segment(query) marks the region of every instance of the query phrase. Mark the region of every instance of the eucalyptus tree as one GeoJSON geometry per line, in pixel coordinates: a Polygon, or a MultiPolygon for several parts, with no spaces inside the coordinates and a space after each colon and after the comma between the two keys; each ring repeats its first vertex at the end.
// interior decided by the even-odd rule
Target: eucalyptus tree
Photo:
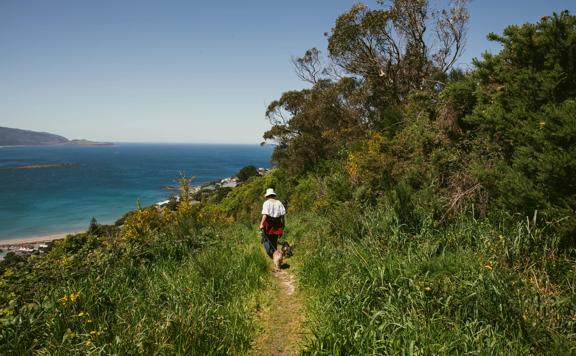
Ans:
{"type": "Polygon", "coordinates": [[[328,37],[328,47],[330,58],[348,73],[367,81],[374,87],[380,88],[379,93],[386,93],[386,99],[395,102],[401,101],[412,90],[433,87],[438,79],[442,78],[453,67],[463,50],[465,42],[466,28],[469,16],[466,6],[468,0],[451,0],[446,8],[432,8],[428,0],[395,0],[391,2],[377,1],[383,8],[369,9],[365,4],[356,4],[347,12],[338,17],[335,25],[328,37]]]}
{"type": "Polygon", "coordinates": [[[432,8],[427,0],[394,0],[390,2],[378,1],[379,9],[370,9],[364,4],[356,4],[347,12],[338,17],[330,33],[325,34],[328,40],[328,57],[324,60],[321,53],[316,47],[306,51],[302,57],[292,60],[298,77],[311,84],[311,88],[298,91],[288,91],[269,105],[265,115],[273,126],[264,135],[265,140],[274,140],[278,145],[274,154],[274,160],[294,167],[296,172],[305,170],[319,161],[332,158],[342,149],[352,144],[368,129],[382,131],[392,135],[401,120],[400,112],[397,108],[413,90],[438,89],[439,81],[445,77],[461,54],[464,46],[467,21],[469,17],[466,8],[467,0],[450,0],[445,8],[432,8]]]}

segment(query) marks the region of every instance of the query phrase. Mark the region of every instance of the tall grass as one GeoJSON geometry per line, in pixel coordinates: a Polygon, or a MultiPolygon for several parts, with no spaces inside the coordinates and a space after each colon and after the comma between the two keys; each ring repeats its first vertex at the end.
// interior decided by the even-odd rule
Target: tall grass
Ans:
{"type": "Polygon", "coordinates": [[[576,350],[576,300],[574,288],[576,264],[569,254],[558,250],[557,241],[534,221],[516,221],[504,217],[495,222],[479,221],[463,216],[448,227],[436,230],[429,220],[422,219],[418,232],[403,228],[393,209],[383,207],[361,210],[343,206],[328,217],[305,215],[289,220],[290,239],[298,246],[295,262],[304,294],[308,296],[307,317],[313,336],[308,339],[304,354],[435,354],[458,353],[503,354],[537,354],[548,353],[573,354],[576,350]]]}
{"type": "MultiPolygon", "coordinates": [[[[100,247],[82,255],[76,250],[72,256],[81,256],[86,260],[99,253],[109,260],[91,270],[61,271],[66,277],[54,285],[44,285],[26,296],[24,303],[18,299],[19,310],[4,318],[0,336],[0,354],[25,354],[29,353],[52,354],[101,353],[110,354],[218,354],[241,353],[248,349],[256,329],[253,314],[261,288],[267,277],[267,262],[258,251],[256,238],[246,241],[246,237],[254,235],[248,228],[239,225],[218,232],[200,249],[186,248],[187,243],[179,243],[168,236],[159,236],[157,243],[134,244],[132,248],[144,250],[130,253],[131,258],[115,257],[100,247]]],[[[2,283],[12,283],[9,279],[4,278],[2,283]]],[[[53,268],[52,273],[59,274],[58,268],[53,268]]],[[[37,281],[40,285],[46,281],[37,281]]]]}

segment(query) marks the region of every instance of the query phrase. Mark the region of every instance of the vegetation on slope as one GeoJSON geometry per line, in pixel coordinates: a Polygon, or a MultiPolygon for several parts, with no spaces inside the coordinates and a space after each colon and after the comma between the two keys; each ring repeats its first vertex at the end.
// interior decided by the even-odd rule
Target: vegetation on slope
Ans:
{"type": "Polygon", "coordinates": [[[111,145],[111,143],[101,143],[82,139],[78,140],[69,140],[65,137],[45,132],[40,132],[4,127],[0,127],[0,146],[27,145],[33,145],[31,146],[41,145],[111,145]]]}
{"type": "MultiPolygon", "coordinates": [[[[438,66],[423,33],[407,44],[395,37],[406,25],[413,29],[416,36],[427,24],[426,19],[431,10],[426,1],[409,2],[393,1],[393,7],[373,10],[356,6],[339,18],[329,37],[330,62],[325,64],[324,76],[314,77],[312,88],[287,92],[269,106],[268,116],[273,126],[264,137],[280,142],[272,157],[293,178],[321,169],[324,161],[337,160],[345,163],[345,174],[353,184],[364,189],[362,200],[372,204],[382,196],[399,187],[433,212],[437,221],[449,218],[474,205],[479,216],[502,210],[530,217],[536,211],[562,234],[566,246],[576,246],[576,187],[573,173],[576,169],[576,89],[574,52],[576,45],[576,18],[567,12],[543,17],[539,23],[508,27],[501,36],[492,34],[488,37],[504,46],[498,55],[487,54],[474,61],[474,69],[465,73],[438,66]],[[393,73],[410,73],[414,60],[427,68],[405,77],[393,73]],[[406,24],[395,17],[407,10],[415,23],[406,24]],[[339,64],[343,72],[334,77],[328,69],[339,64]],[[410,52],[411,45],[418,46],[418,51],[410,52]],[[397,54],[393,48],[405,49],[397,54]],[[359,64],[372,67],[358,69],[359,64]]],[[[445,10],[450,18],[438,22],[442,33],[444,21],[457,24],[466,15],[456,2],[456,7],[445,10]]],[[[318,52],[309,52],[296,63],[310,72],[320,61],[318,52]]]]}
{"type": "Polygon", "coordinates": [[[0,265],[0,306],[0,354],[54,353],[67,354],[87,353],[122,354],[224,354],[244,352],[249,348],[256,331],[253,315],[264,283],[267,279],[267,262],[256,246],[257,239],[246,241],[246,235],[254,235],[246,226],[220,227],[194,224],[189,220],[191,207],[181,203],[178,210],[159,212],[154,208],[139,209],[127,217],[121,231],[93,223],[89,232],[70,236],[64,240],[55,242],[47,256],[33,256],[27,259],[13,258],[0,265]],[[183,222],[184,216],[190,224],[183,222]]]}
{"type": "Polygon", "coordinates": [[[319,50],[311,49],[295,61],[297,72],[312,87],[285,93],[268,107],[267,115],[273,125],[264,137],[278,142],[273,157],[279,168],[263,177],[251,176],[237,188],[217,192],[196,205],[189,204],[188,180],[183,179],[180,203],[173,210],[139,209],[122,219],[122,228],[93,225],[89,231],[56,244],[47,257],[8,262],[0,266],[1,352],[76,352],[80,350],[126,353],[238,353],[248,350],[255,331],[254,306],[266,280],[266,259],[258,252],[253,226],[259,217],[262,192],[272,186],[289,209],[287,236],[296,249],[291,268],[298,278],[309,334],[302,352],[312,354],[421,353],[573,354],[576,350],[576,214],[576,187],[573,175],[576,158],[576,61],[576,18],[567,12],[544,17],[536,24],[508,27],[501,36],[489,35],[504,46],[499,53],[478,59],[469,73],[450,69],[459,52],[466,19],[465,1],[455,1],[444,11],[432,12],[427,1],[396,0],[375,10],[359,4],[338,18],[328,38],[329,61],[323,63],[319,50]],[[433,50],[425,30],[431,18],[442,46],[433,50]]]}
{"type": "Polygon", "coordinates": [[[39,132],[17,129],[4,127],[0,127],[0,146],[19,145],[41,145],[60,144],[68,142],[68,139],[62,136],[44,132],[39,132]]]}
{"type": "Polygon", "coordinates": [[[339,210],[335,216],[317,216],[308,214],[292,219],[289,228],[291,239],[298,249],[295,262],[302,292],[307,295],[307,316],[313,336],[308,339],[304,349],[305,353],[320,354],[392,354],[410,352],[416,354],[450,354],[476,352],[492,354],[572,354],[576,347],[576,308],[573,258],[559,252],[555,241],[548,241],[547,231],[531,220],[514,224],[479,221],[463,215],[448,228],[435,229],[429,221],[416,232],[408,232],[399,225],[394,211],[386,206],[365,210],[347,208],[339,210]]]}
{"type": "MultiPolygon", "coordinates": [[[[295,61],[298,73],[313,85],[308,89],[285,92],[266,112],[273,126],[264,136],[279,143],[273,157],[288,177],[285,198],[292,214],[299,213],[297,221],[289,219],[289,234],[298,244],[298,272],[304,293],[308,295],[308,318],[313,335],[304,351],[316,354],[413,353],[574,353],[576,349],[576,319],[574,293],[576,262],[576,188],[573,174],[576,162],[576,83],[575,78],[576,18],[567,12],[542,17],[539,23],[508,27],[502,35],[491,34],[489,38],[502,43],[502,51],[476,60],[470,72],[450,71],[429,47],[425,33],[429,18],[436,18],[427,1],[397,1],[374,10],[359,4],[338,18],[328,38],[329,62],[323,64],[318,50],[312,49],[295,61]],[[334,65],[341,71],[333,75],[334,65]]],[[[457,47],[462,23],[468,18],[462,2],[453,2],[433,27],[457,47]]],[[[459,50],[449,45],[442,53],[459,50]]]]}

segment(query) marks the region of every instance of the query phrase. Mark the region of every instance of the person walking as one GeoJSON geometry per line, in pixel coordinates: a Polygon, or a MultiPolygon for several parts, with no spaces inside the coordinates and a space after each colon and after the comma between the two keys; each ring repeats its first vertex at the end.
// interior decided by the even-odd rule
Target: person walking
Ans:
{"type": "Polygon", "coordinates": [[[265,201],[262,208],[262,216],[259,227],[262,236],[261,242],[270,258],[277,249],[278,239],[283,235],[283,231],[285,224],[285,218],[286,210],[282,202],[276,199],[276,194],[273,188],[267,188],[265,195],[265,201]]]}

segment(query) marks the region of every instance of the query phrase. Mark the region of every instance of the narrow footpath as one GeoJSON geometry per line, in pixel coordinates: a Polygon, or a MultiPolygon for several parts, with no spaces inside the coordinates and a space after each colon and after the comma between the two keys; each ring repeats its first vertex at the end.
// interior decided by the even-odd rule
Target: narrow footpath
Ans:
{"type": "Polygon", "coordinates": [[[297,355],[300,349],[299,344],[302,332],[301,330],[303,321],[302,312],[302,304],[297,291],[294,276],[289,272],[289,268],[274,272],[273,270],[270,284],[266,293],[266,301],[259,313],[258,318],[260,326],[259,334],[256,338],[253,345],[252,350],[252,355],[297,355]]]}

